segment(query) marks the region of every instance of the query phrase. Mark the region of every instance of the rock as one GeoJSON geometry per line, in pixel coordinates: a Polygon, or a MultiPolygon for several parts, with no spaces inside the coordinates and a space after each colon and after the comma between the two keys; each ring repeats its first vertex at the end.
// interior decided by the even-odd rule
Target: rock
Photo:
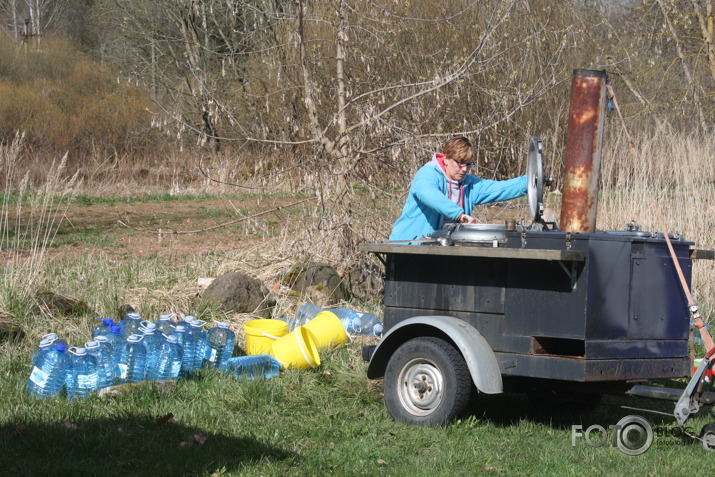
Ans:
{"type": "Polygon", "coordinates": [[[202,296],[204,300],[225,310],[240,313],[255,313],[266,318],[271,318],[271,310],[275,305],[275,299],[269,294],[269,290],[258,280],[246,274],[239,272],[233,272],[218,277],[206,288],[202,296]]]}
{"type": "Polygon", "coordinates": [[[382,300],[384,291],[384,281],[382,268],[371,262],[364,262],[356,265],[350,269],[346,273],[344,281],[352,297],[364,302],[370,302],[378,299],[382,300]]]}
{"type": "Polygon", "coordinates": [[[106,387],[98,391],[98,397],[103,398],[113,395],[122,395],[144,386],[152,385],[163,395],[172,395],[176,388],[176,381],[170,380],[164,381],[144,381],[137,383],[128,383],[106,387]]]}
{"type": "Polygon", "coordinates": [[[35,296],[40,307],[44,307],[54,314],[58,314],[67,316],[84,314],[90,311],[87,303],[81,300],[55,293],[51,291],[40,291],[35,296]]]}
{"type": "Polygon", "coordinates": [[[283,280],[290,288],[304,295],[305,298],[324,307],[333,305],[349,298],[346,287],[341,276],[338,274],[337,270],[329,265],[320,263],[314,263],[310,264],[297,265],[286,274],[283,280]]]}
{"type": "Polygon", "coordinates": [[[25,333],[23,329],[15,322],[8,317],[4,316],[0,316],[0,341],[11,340],[21,340],[25,338],[25,333]]]}

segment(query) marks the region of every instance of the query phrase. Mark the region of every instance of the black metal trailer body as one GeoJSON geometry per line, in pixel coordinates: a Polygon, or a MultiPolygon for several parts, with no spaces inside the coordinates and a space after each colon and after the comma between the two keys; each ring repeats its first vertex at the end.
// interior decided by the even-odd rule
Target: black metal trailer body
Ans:
{"type": "MultiPolygon", "coordinates": [[[[621,232],[604,232],[577,234],[546,232],[507,233],[506,241],[498,246],[470,245],[445,247],[433,245],[366,244],[361,249],[384,256],[385,270],[384,324],[387,332],[405,320],[417,316],[451,316],[472,325],[486,340],[497,359],[501,375],[579,382],[629,381],[689,376],[691,364],[688,355],[689,320],[687,303],[662,235],[621,232]]],[[[690,242],[674,238],[672,243],[689,285],[691,273],[690,242]]],[[[385,363],[379,359],[371,363],[372,374],[379,375],[385,363]]]]}

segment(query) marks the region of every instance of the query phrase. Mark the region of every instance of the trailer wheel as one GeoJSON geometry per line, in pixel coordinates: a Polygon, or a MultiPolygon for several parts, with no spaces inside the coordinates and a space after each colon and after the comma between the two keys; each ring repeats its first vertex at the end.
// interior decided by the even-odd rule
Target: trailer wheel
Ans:
{"type": "Polygon", "coordinates": [[[470,373],[465,361],[457,349],[444,340],[433,337],[422,337],[409,340],[400,346],[391,357],[387,365],[384,377],[384,390],[386,407],[394,419],[412,424],[435,426],[443,425],[453,420],[465,411],[472,391],[472,382],[470,373]]]}
{"type": "Polygon", "coordinates": [[[706,424],[702,429],[700,435],[702,445],[704,449],[712,452],[715,451],[715,424],[706,424]]]}

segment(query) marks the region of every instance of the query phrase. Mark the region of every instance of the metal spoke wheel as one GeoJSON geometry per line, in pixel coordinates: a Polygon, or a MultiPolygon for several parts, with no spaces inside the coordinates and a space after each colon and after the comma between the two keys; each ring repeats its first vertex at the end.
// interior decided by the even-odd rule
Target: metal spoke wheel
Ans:
{"type": "Polygon", "coordinates": [[[702,445],[704,449],[712,452],[715,451],[715,424],[706,424],[702,429],[700,435],[702,445]]]}
{"type": "Polygon", "coordinates": [[[384,378],[384,389],[386,408],[395,419],[413,424],[430,425],[442,425],[451,421],[463,413],[467,406],[472,390],[472,382],[469,370],[462,356],[456,348],[444,340],[432,337],[421,337],[407,341],[397,349],[388,362],[384,378]]]}

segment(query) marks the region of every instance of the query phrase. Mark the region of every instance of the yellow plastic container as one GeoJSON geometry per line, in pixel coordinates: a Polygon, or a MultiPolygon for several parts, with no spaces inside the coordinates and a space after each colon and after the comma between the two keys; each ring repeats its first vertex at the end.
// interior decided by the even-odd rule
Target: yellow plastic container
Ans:
{"type": "Polygon", "coordinates": [[[320,359],[314,339],[311,333],[302,326],[296,328],[285,336],[275,341],[273,341],[270,354],[280,362],[283,369],[288,368],[295,368],[302,369],[317,368],[320,364],[320,359]]]}
{"type": "Polygon", "coordinates": [[[287,323],[280,320],[270,319],[256,319],[244,323],[244,330],[246,337],[246,353],[249,355],[270,354],[271,348],[273,342],[285,336],[288,331],[288,327],[287,323]]]}
{"type": "Polygon", "coordinates": [[[307,329],[312,335],[317,348],[335,348],[344,344],[348,343],[349,339],[348,335],[340,319],[333,313],[329,311],[322,311],[316,315],[313,319],[309,320],[303,327],[307,329]]]}

